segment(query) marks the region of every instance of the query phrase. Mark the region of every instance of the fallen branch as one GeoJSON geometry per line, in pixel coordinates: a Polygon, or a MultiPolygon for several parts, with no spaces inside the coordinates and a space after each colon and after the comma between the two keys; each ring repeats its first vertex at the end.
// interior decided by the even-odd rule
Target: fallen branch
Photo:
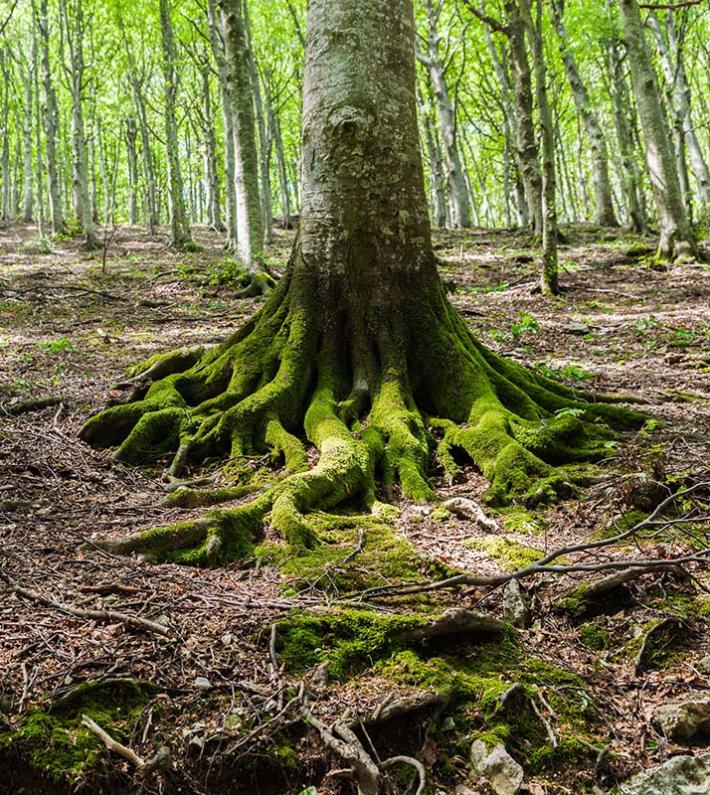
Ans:
{"type": "Polygon", "coordinates": [[[63,404],[68,402],[67,397],[53,396],[44,396],[15,402],[2,407],[9,415],[16,416],[43,409],[47,407],[63,404]]]}
{"type": "Polygon", "coordinates": [[[138,772],[145,776],[149,775],[157,769],[166,769],[171,766],[171,757],[169,748],[162,746],[151,760],[146,761],[131,749],[114,739],[101,727],[86,715],[82,715],[81,723],[86,728],[104,744],[107,749],[122,756],[135,766],[138,772]]]}
{"type": "Polygon", "coordinates": [[[106,623],[121,623],[137,629],[146,630],[168,638],[171,634],[169,629],[161,624],[133,615],[111,610],[89,610],[76,608],[57,601],[36,591],[23,587],[0,569],[0,578],[18,595],[53,608],[61,612],[76,617],[106,623]]]}

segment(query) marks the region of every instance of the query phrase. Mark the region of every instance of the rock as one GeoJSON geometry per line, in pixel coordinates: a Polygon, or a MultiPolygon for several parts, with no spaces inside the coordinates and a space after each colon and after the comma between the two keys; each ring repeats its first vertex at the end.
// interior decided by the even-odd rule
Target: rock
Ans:
{"type": "Polygon", "coordinates": [[[710,697],[679,703],[666,704],[659,707],[655,710],[653,717],[654,722],[663,732],[666,736],[675,740],[689,740],[697,734],[710,733],[710,697]]]}
{"type": "Polygon", "coordinates": [[[589,327],[585,323],[577,321],[573,321],[561,327],[564,331],[570,334],[579,335],[586,335],[589,331],[589,327]]]}
{"type": "Polygon", "coordinates": [[[701,659],[698,665],[699,670],[704,673],[710,674],[710,654],[701,659]]]}
{"type": "Polygon", "coordinates": [[[517,580],[511,580],[506,586],[503,592],[503,610],[504,618],[514,626],[519,628],[523,628],[527,625],[529,618],[529,610],[521,588],[517,580]]]}
{"type": "Polygon", "coordinates": [[[194,679],[194,684],[196,688],[203,691],[209,691],[212,687],[210,680],[205,677],[199,676],[194,679]]]}
{"type": "Polygon", "coordinates": [[[524,774],[522,768],[508,753],[503,744],[496,745],[490,752],[483,740],[476,740],[473,744],[471,750],[471,763],[476,773],[487,780],[496,795],[517,795],[523,783],[524,774]]]}
{"type": "Polygon", "coordinates": [[[706,795],[710,790],[710,752],[699,756],[675,756],[660,766],[641,772],[624,783],[619,789],[619,795],[706,795]]]}

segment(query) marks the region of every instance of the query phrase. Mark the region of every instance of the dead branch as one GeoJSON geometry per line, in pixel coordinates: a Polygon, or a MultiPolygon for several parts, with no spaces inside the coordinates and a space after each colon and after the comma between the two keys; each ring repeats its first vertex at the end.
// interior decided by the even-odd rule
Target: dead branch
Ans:
{"type": "Polygon", "coordinates": [[[107,749],[122,756],[135,766],[138,772],[145,776],[149,775],[157,769],[166,769],[171,766],[171,756],[169,748],[162,746],[151,760],[146,761],[131,749],[114,739],[101,727],[86,715],[82,715],[81,723],[105,745],[107,749]]]}
{"type": "Polygon", "coordinates": [[[452,608],[445,611],[441,617],[432,622],[404,634],[403,638],[414,642],[440,637],[456,635],[479,633],[484,634],[500,634],[508,630],[508,625],[503,621],[478,613],[461,608],[452,608]]]}
{"type": "Polygon", "coordinates": [[[449,699],[443,694],[436,691],[427,691],[404,697],[389,703],[384,702],[374,710],[371,716],[363,722],[370,725],[385,722],[391,719],[430,709],[441,709],[447,705],[449,699]]]}
{"type": "Polygon", "coordinates": [[[170,630],[161,624],[129,614],[118,611],[106,610],[89,610],[76,608],[57,601],[36,591],[23,587],[0,569],[0,578],[18,595],[55,609],[63,613],[76,617],[104,623],[120,623],[137,629],[146,630],[165,637],[170,637],[170,630]]]}
{"type": "Polygon", "coordinates": [[[68,398],[59,396],[45,396],[18,401],[2,407],[10,416],[18,416],[27,413],[43,409],[47,407],[68,403],[68,398]]]}

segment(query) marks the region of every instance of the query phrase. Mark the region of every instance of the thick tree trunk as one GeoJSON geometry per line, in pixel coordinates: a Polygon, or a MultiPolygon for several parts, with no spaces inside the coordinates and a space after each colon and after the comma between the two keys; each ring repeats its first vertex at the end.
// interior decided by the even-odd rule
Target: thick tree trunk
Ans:
{"type": "Polygon", "coordinates": [[[569,47],[566,27],[564,21],[564,0],[554,0],[552,7],[553,20],[559,37],[559,44],[567,78],[570,85],[577,110],[583,122],[591,146],[595,199],[595,223],[604,226],[617,226],[617,221],[614,213],[609,170],[607,144],[602,128],[580,73],[574,56],[569,47]]]}
{"type": "Polygon", "coordinates": [[[227,93],[232,108],[235,173],[237,251],[240,258],[251,271],[258,271],[263,255],[264,232],[263,213],[259,187],[259,176],[254,109],[253,87],[249,70],[249,54],[242,0],[219,0],[225,49],[227,93]]]}
{"type": "Polygon", "coordinates": [[[49,213],[52,234],[64,233],[66,229],[62,209],[62,192],[57,160],[57,147],[59,140],[59,115],[56,95],[52,81],[52,72],[50,58],[50,34],[48,16],[48,0],[39,0],[39,12],[37,18],[37,26],[40,33],[42,82],[43,88],[43,106],[42,111],[45,135],[45,147],[47,166],[49,213]]]}
{"type": "MultiPolygon", "coordinates": [[[[654,14],[649,15],[648,21],[657,43],[664,75],[669,93],[669,103],[675,116],[679,142],[687,146],[691,167],[696,181],[698,198],[701,206],[701,212],[704,216],[710,213],[710,170],[706,162],[692,119],[691,94],[686,72],[681,43],[678,39],[672,12],[667,14],[665,26],[668,36],[668,42],[664,36],[659,21],[654,14]]],[[[679,145],[678,150],[683,152],[679,145]]]]}
{"type": "MultiPolygon", "coordinates": [[[[491,482],[488,499],[505,502],[540,478],[554,479],[553,464],[605,453],[596,416],[621,417],[622,411],[579,401],[569,389],[497,356],[479,344],[447,300],[433,254],[417,123],[412,0],[310,0],[303,119],[303,199],[300,232],[286,273],[262,309],[241,330],[205,354],[183,350],[153,358],[140,369],[151,386],[142,400],[110,408],[87,422],[80,435],[94,444],[118,445],[117,458],[134,463],[152,454],[175,452],[170,474],[179,474],[187,461],[230,452],[233,461],[269,446],[285,460],[286,476],[240,507],[214,510],[195,520],[146,531],[115,541],[91,542],[120,553],[140,551],[154,558],[207,565],[242,556],[260,535],[268,511],[272,528],[283,535],[297,555],[320,541],[308,512],[358,501],[361,509],[381,516],[389,510],[376,500],[376,472],[388,493],[398,483],[405,497],[422,502],[436,497],[426,477],[432,447],[449,477],[457,472],[452,450],[465,451],[491,482]],[[313,467],[298,436],[305,435],[321,454],[313,467]]],[[[233,499],[233,488],[214,492],[186,492],[194,506],[233,499]]]]}
{"type": "Polygon", "coordinates": [[[161,38],[163,54],[162,64],[165,84],[164,115],[166,142],[166,155],[168,170],[168,195],[171,237],[171,246],[182,247],[191,243],[191,237],[189,219],[185,205],[184,187],[182,175],[176,112],[176,105],[178,85],[175,69],[177,58],[170,12],[169,0],[160,0],[159,6],[160,10],[161,38]]]}
{"type": "Polygon", "coordinates": [[[633,85],[644,135],[648,167],[660,222],[659,258],[698,257],[697,244],[683,202],[680,183],[667,122],[663,112],[655,76],[650,60],[638,0],[619,0],[626,46],[628,51],[633,85]]]}
{"type": "Polygon", "coordinates": [[[471,226],[469,197],[466,183],[464,167],[458,150],[456,116],[446,78],[445,69],[440,50],[441,37],[437,30],[438,12],[434,7],[432,0],[427,0],[426,7],[428,20],[427,53],[419,57],[426,66],[432,83],[443,139],[443,153],[451,207],[451,227],[464,228],[471,226]]]}

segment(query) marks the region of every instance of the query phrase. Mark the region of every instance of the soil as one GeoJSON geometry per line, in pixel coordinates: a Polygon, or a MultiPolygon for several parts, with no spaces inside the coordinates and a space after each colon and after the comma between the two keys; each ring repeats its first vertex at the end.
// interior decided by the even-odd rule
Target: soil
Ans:
{"type": "MultiPolygon", "coordinates": [[[[147,760],[164,744],[172,750],[173,770],[143,782],[122,757],[100,750],[95,767],[49,780],[21,748],[0,746],[1,793],[89,792],[297,793],[309,786],[322,793],[353,793],[348,777],[326,775],[343,764],[294,711],[283,711],[300,680],[274,668],[269,648],[270,627],[283,616],[338,600],[323,582],[294,594],[291,575],[253,560],[213,570],[153,564],[92,549],[90,540],[178,521],[200,513],[165,507],[165,459],[141,468],[126,468],[80,442],[76,434],[85,419],[120,394],[113,388],[129,365],[171,348],[215,344],[253,312],[262,299],[237,300],[232,267],[217,235],[202,228],[195,233],[202,251],[175,252],[137,228],[121,227],[103,251],[87,253],[73,240],[54,242],[49,253],[34,253],[35,228],[15,225],[0,230],[0,531],[4,554],[0,570],[17,584],[72,608],[120,611],[165,624],[170,636],[128,628],[124,622],[77,617],[15,592],[5,582],[0,612],[0,723],[16,728],[30,709],[45,707],[81,682],[127,677],[155,685],[156,695],[141,712],[130,736],[130,748],[147,760]],[[61,399],[44,409],[13,415],[16,402],[46,396],[61,399]],[[243,714],[239,728],[227,718],[243,714]]],[[[437,233],[436,248],[452,299],[481,340],[495,350],[586,390],[626,395],[660,422],[610,448],[600,476],[570,499],[534,509],[524,523],[510,524],[504,515],[494,517],[512,546],[545,552],[609,532],[625,513],[650,509],[673,490],[710,480],[710,269],[706,263],[659,269],[648,255],[653,241],[582,226],[564,230],[568,243],[561,248],[563,297],[549,300],[534,292],[539,265],[525,233],[481,230],[437,233]],[[648,481],[661,483],[660,498],[647,489],[648,481]]],[[[693,641],[667,664],[637,672],[631,651],[642,628],[710,588],[706,562],[688,564],[692,580],[653,575],[634,581],[620,610],[606,608],[592,626],[616,641],[602,650],[584,644],[584,624],[551,609],[556,597],[591,574],[539,577],[530,583],[534,623],[519,634],[522,647],[583,677],[605,729],[610,765],[574,763],[527,779],[531,793],[572,793],[611,788],[618,779],[681,750],[656,731],[650,718],[656,705],[708,693],[700,662],[710,651],[706,611],[687,617],[693,641]]],[[[511,564],[491,551],[490,536],[472,522],[399,500],[397,531],[425,557],[466,573],[497,574],[511,564]]],[[[635,552],[655,558],[695,554],[707,561],[710,536],[709,492],[701,490],[635,552]]],[[[443,764],[417,720],[378,730],[377,744],[427,759],[433,793],[452,793],[458,782],[484,792],[463,758],[443,764]]],[[[313,711],[326,721],[344,714],[368,715],[385,699],[411,690],[368,672],[350,681],[314,689],[313,711]]],[[[471,588],[440,592],[439,606],[463,606],[501,615],[500,589],[471,588]]],[[[453,483],[435,479],[439,494],[480,499],[487,483],[470,467],[453,483]]],[[[294,233],[277,229],[268,259],[276,273],[284,267],[294,233]]],[[[382,609],[395,609],[397,601],[372,599],[382,609]]],[[[219,461],[207,468],[219,476],[219,461]]]]}

